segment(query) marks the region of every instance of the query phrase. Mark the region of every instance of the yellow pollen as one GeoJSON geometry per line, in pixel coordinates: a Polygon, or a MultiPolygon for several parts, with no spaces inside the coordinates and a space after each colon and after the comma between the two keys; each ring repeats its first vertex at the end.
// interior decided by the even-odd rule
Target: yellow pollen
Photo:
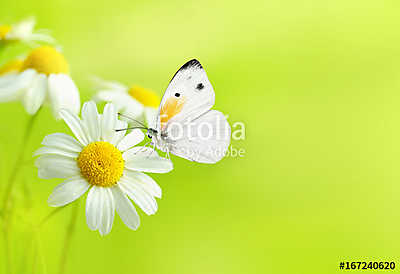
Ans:
{"type": "Polygon", "coordinates": [[[13,72],[17,72],[21,69],[23,62],[23,61],[16,59],[11,61],[10,61],[5,64],[1,67],[0,68],[0,75],[2,75],[13,72]]]}
{"type": "Polygon", "coordinates": [[[0,40],[6,39],[5,38],[7,34],[8,34],[11,29],[11,26],[9,25],[0,25],[0,40]]]}
{"type": "Polygon", "coordinates": [[[132,86],[128,92],[130,96],[131,96],[145,106],[157,108],[159,106],[160,100],[159,96],[157,94],[150,90],[137,86],[132,86]]]}
{"type": "Polygon", "coordinates": [[[36,70],[37,72],[47,74],[45,75],[54,74],[60,74],[58,73],[69,74],[69,66],[66,60],[62,54],[52,47],[48,46],[43,46],[33,50],[30,54],[25,60],[21,69],[21,71],[31,68],[36,70]]]}
{"type": "Polygon", "coordinates": [[[80,168],[82,176],[92,185],[103,187],[110,187],[116,184],[122,175],[124,167],[124,161],[122,157],[122,153],[113,145],[107,142],[99,141],[91,143],[84,148],[77,159],[78,167],[80,168]]]}

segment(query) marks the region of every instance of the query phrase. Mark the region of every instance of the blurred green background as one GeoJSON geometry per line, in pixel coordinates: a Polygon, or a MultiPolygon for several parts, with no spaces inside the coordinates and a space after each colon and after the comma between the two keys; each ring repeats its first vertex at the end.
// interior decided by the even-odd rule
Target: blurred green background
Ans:
{"type": "MultiPolygon", "coordinates": [[[[117,216],[111,234],[105,237],[89,230],[86,224],[82,200],[77,226],[67,261],[67,273],[138,273],[142,274],[267,273],[338,273],[340,261],[395,261],[400,269],[400,168],[400,2],[396,1],[351,0],[325,1],[264,0],[234,1],[150,1],[4,0],[1,5],[0,18],[1,22],[13,22],[31,15],[37,16],[38,28],[48,28],[62,46],[71,67],[71,75],[78,85],[84,102],[94,94],[88,77],[93,75],[150,88],[162,94],[175,71],[188,59],[197,58],[203,64],[216,91],[216,108],[228,114],[230,122],[243,121],[246,126],[246,140],[231,142],[234,147],[247,150],[244,158],[227,158],[215,165],[196,164],[174,157],[175,169],[169,174],[154,176],[163,190],[163,197],[159,202],[159,210],[155,216],[147,216],[141,212],[141,226],[137,232],[130,231],[117,216]]],[[[30,154],[37,148],[45,135],[56,132],[69,132],[63,123],[54,121],[49,110],[45,109],[40,115],[28,146],[27,161],[19,176],[17,198],[19,205],[15,221],[17,229],[12,236],[12,252],[15,273],[30,273],[34,256],[29,247],[32,237],[32,227],[51,211],[46,202],[48,195],[61,180],[46,181],[38,179],[30,154]]],[[[16,157],[28,117],[20,103],[0,104],[0,179],[4,187],[16,157]]],[[[40,232],[40,254],[34,273],[56,273],[63,240],[72,210],[70,206],[51,219],[40,232]]],[[[5,256],[1,237],[0,259],[5,256]]],[[[4,270],[0,261],[0,273],[4,270]]]]}

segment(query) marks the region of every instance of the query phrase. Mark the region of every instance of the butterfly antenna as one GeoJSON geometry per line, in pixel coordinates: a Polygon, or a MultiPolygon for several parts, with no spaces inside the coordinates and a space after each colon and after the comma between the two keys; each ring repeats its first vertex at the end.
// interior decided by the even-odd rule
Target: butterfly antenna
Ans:
{"type": "Polygon", "coordinates": [[[143,127],[145,127],[147,130],[146,126],[147,125],[145,125],[141,122],[135,119],[121,113],[118,113],[119,116],[124,117],[133,121],[137,123],[143,127]]]}
{"type": "Polygon", "coordinates": [[[127,127],[129,128],[119,129],[115,129],[116,132],[124,131],[132,129],[141,129],[148,130],[148,128],[146,127],[127,127]]]}

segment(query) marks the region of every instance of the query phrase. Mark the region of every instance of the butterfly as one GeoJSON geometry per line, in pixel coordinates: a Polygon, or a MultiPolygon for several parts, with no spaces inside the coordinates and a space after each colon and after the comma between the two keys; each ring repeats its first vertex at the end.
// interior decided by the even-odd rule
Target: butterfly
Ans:
{"type": "Polygon", "coordinates": [[[199,61],[193,59],[184,64],[175,74],[169,84],[162,98],[153,127],[144,127],[147,131],[147,135],[151,140],[151,144],[167,154],[171,153],[179,157],[192,161],[202,163],[215,163],[221,160],[224,156],[230,143],[231,129],[226,117],[219,111],[211,109],[214,105],[215,101],[215,93],[205,71],[199,61]]]}

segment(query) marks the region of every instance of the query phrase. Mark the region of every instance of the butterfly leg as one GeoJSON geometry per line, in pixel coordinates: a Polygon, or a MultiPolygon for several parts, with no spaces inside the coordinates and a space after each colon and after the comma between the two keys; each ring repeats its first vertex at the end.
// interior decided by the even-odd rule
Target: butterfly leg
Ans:
{"type": "Polygon", "coordinates": [[[151,145],[153,146],[151,150],[150,149],[150,153],[146,156],[149,157],[154,153],[155,149],[155,143],[152,142],[151,145]]]}
{"type": "Polygon", "coordinates": [[[138,151],[133,154],[135,154],[140,153],[146,149],[151,142],[150,140],[149,142],[148,142],[138,151]]]}

